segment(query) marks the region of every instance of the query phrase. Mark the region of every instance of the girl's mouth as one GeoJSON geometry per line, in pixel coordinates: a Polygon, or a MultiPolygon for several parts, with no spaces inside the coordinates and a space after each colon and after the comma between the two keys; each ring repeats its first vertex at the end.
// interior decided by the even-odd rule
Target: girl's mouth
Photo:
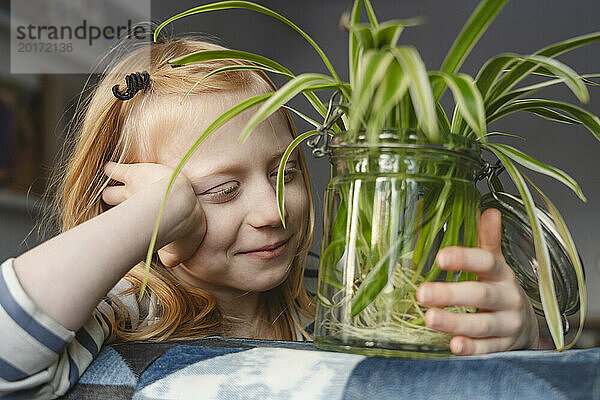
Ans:
{"type": "Polygon", "coordinates": [[[259,250],[252,251],[240,253],[240,254],[249,256],[255,258],[266,260],[275,258],[281,256],[286,250],[288,246],[289,240],[288,238],[287,240],[277,243],[273,246],[269,246],[269,249],[259,250]]]}

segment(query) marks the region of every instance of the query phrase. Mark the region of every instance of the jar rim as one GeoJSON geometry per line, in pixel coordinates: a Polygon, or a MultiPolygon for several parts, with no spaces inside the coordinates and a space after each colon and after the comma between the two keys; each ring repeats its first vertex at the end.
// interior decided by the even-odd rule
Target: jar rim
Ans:
{"type": "Polygon", "coordinates": [[[440,133],[443,141],[436,143],[430,143],[422,131],[412,129],[408,130],[404,130],[389,128],[380,130],[379,136],[380,142],[369,142],[366,135],[366,131],[362,130],[351,141],[347,140],[347,134],[352,131],[344,131],[337,134],[332,138],[328,146],[333,149],[351,148],[355,149],[360,148],[391,148],[414,149],[421,149],[434,150],[457,153],[470,157],[476,160],[480,160],[481,148],[480,144],[476,141],[461,135],[450,133],[440,133]],[[402,131],[403,135],[398,134],[402,131]]]}

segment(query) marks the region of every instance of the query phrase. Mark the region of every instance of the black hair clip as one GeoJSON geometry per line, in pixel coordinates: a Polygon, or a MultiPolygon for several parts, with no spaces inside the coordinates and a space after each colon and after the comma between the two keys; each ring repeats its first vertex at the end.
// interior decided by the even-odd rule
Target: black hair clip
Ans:
{"type": "Polygon", "coordinates": [[[119,87],[118,83],[112,87],[112,91],[115,97],[121,100],[128,100],[132,98],[139,90],[144,90],[148,87],[150,79],[148,71],[143,71],[130,74],[125,77],[127,87],[126,91],[122,93],[118,91],[119,87]]]}

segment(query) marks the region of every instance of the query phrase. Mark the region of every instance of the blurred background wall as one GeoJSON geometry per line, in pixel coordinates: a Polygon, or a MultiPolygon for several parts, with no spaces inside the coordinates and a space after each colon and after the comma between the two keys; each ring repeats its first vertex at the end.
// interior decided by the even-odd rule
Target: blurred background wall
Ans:
{"type": "MultiPolygon", "coordinates": [[[[10,74],[10,0],[0,0],[0,135],[0,259],[15,256],[36,244],[39,240],[32,227],[44,205],[38,198],[45,188],[48,172],[54,165],[61,148],[64,132],[86,78],[83,74],[10,74]]],[[[600,144],[585,128],[552,123],[530,115],[517,115],[490,126],[490,130],[522,135],[525,139],[515,145],[541,161],[557,166],[576,178],[588,199],[584,204],[565,187],[545,177],[532,174],[561,211],[571,230],[585,264],[589,297],[590,328],[600,325],[600,253],[599,233],[600,219],[600,144]]],[[[531,53],[549,44],[600,29],[600,2],[589,0],[514,0],[507,5],[487,31],[460,70],[473,76],[487,59],[501,52],[531,53]]],[[[315,52],[296,34],[284,25],[265,16],[244,11],[221,12],[189,17],[170,26],[174,33],[202,32],[215,42],[231,48],[255,52],[269,57],[290,68],[294,73],[327,71],[315,52]]],[[[400,42],[418,47],[429,69],[438,69],[447,51],[478,1],[474,0],[372,0],[380,20],[426,16],[426,24],[405,30],[400,42]]],[[[328,55],[342,79],[347,79],[347,35],[339,26],[340,16],[351,8],[351,0],[262,0],[262,4],[287,16],[312,36],[328,55]]],[[[567,63],[580,73],[600,72],[600,42],[560,56],[559,60],[567,63]]],[[[323,190],[329,175],[327,159],[309,158],[317,216],[321,215],[323,190]]],[[[155,0],[151,4],[151,19],[159,22],[170,16],[207,1],[155,0]]],[[[565,88],[551,88],[542,93],[547,97],[577,102],[565,88]]],[[[591,101],[582,107],[600,114],[600,86],[590,89],[591,101]]],[[[319,251],[321,220],[318,216],[313,250],[319,251]]],[[[590,334],[582,339],[581,345],[599,344],[598,337],[590,334]]],[[[290,103],[308,113],[309,108],[299,98],[290,103]]],[[[299,131],[308,127],[301,121],[297,121],[299,131]]]]}

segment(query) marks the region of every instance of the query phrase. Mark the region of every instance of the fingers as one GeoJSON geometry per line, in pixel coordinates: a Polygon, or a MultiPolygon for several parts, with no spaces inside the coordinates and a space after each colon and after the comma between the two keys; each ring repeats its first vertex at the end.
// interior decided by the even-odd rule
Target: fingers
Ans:
{"type": "Polygon", "coordinates": [[[428,328],[453,335],[450,345],[451,351],[457,355],[471,355],[510,350],[514,348],[535,348],[538,338],[537,323],[530,304],[525,294],[519,285],[512,270],[506,263],[502,254],[501,243],[502,233],[500,212],[490,208],[479,217],[478,248],[450,247],[440,250],[436,260],[441,269],[449,271],[467,271],[476,273],[478,281],[452,282],[430,282],[422,284],[417,291],[417,299],[422,306],[431,307],[425,314],[425,323],[428,328]],[[460,306],[480,309],[478,313],[458,313],[437,307],[460,306]]]}
{"type": "Polygon", "coordinates": [[[452,247],[448,247],[443,249],[438,253],[437,260],[438,265],[441,269],[451,271],[470,271],[476,273],[480,280],[497,281],[501,281],[513,278],[512,270],[503,261],[487,250],[476,248],[452,247]]]}
{"type": "Polygon", "coordinates": [[[106,204],[113,205],[117,205],[121,203],[127,199],[126,193],[124,184],[119,186],[109,186],[104,189],[102,193],[102,199],[106,204]]]}
{"type": "Polygon", "coordinates": [[[484,211],[479,220],[478,239],[478,247],[484,250],[490,251],[495,256],[503,259],[501,244],[502,233],[501,218],[501,213],[495,209],[489,209],[484,211]]]}
{"type": "Polygon", "coordinates": [[[471,307],[490,311],[516,309],[523,307],[523,300],[519,293],[514,286],[508,286],[485,282],[473,281],[447,283],[441,282],[431,282],[421,285],[417,291],[416,296],[421,305],[431,307],[458,306],[471,307]]]}
{"type": "Polygon", "coordinates": [[[473,338],[504,337],[508,336],[515,337],[523,325],[522,315],[517,311],[488,312],[470,313],[459,313],[435,308],[426,311],[425,318],[426,327],[453,335],[466,336],[473,338]]]}
{"type": "Polygon", "coordinates": [[[195,253],[201,244],[206,233],[206,218],[204,213],[197,213],[197,217],[191,221],[194,227],[185,237],[175,241],[161,248],[158,252],[161,262],[168,268],[174,267],[185,261],[195,253]]]}
{"type": "MultiPolygon", "coordinates": [[[[128,198],[125,185],[117,185],[113,186],[107,186],[102,193],[102,200],[109,205],[118,205],[128,198]]],[[[125,183],[127,179],[127,164],[120,164],[110,161],[104,165],[104,174],[108,176],[109,178],[122,183],[125,183]]]]}
{"type": "Polygon", "coordinates": [[[110,161],[104,165],[104,172],[108,177],[117,181],[125,183],[127,179],[127,175],[128,165],[126,164],[120,164],[110,161]]]}
{"type": "Polygon", "coordinates": [[[496,337],[480,339],[475,339],[462,336],[454,336],[450,343],[450,349],[453,354],[466,356],[467,355],[475,355],[482,354],[505,351],[512,348],[513,344],[511,338],[507,337],[496,337]]]}

